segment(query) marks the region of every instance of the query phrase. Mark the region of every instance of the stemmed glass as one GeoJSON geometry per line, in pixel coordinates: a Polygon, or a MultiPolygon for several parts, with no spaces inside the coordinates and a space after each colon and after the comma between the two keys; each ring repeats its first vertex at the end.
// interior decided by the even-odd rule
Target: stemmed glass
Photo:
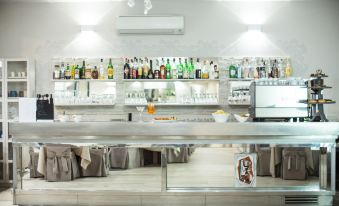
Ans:
{"type": "Polygon", "coordinates": [[[145,108],[144,106],[137,106],[136,108],[139,113],[139,122],[142,122],[142,114],[145,108]]]}

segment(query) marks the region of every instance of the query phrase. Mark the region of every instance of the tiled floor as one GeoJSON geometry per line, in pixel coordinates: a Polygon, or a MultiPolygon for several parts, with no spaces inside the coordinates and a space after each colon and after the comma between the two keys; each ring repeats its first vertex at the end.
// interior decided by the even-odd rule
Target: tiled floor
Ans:
{"type": "Polygon", "coordinates": [[[13,205],[13,201],[11,189],[1,188],[0,189],[0,206],[11,206],[13,205]]]}

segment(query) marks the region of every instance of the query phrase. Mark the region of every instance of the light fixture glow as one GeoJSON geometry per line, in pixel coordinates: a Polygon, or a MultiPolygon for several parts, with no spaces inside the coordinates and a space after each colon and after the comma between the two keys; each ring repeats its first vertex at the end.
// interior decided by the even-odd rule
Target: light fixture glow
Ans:
{"type": "Polygon", "coordinates": [[[81,25],[81,32],[91,32],[95,31],[95,26],[93,25],[81,25]]]}
{"type": "Polygon", "coordinates": [[[251,24],[247,25],[247,31],[250,32],[262,32],[263,31],[262,26],[261,24],[251,24]]]}

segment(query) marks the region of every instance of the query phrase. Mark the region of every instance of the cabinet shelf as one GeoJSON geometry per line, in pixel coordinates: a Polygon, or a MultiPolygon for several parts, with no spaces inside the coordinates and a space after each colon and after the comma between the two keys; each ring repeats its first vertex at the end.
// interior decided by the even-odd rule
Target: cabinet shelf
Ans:
{"type": "Polygon", "coordinates": [[[7,82],[27,82],[28,81],[27,78],[9,78],[8,77],[7,82]]]}

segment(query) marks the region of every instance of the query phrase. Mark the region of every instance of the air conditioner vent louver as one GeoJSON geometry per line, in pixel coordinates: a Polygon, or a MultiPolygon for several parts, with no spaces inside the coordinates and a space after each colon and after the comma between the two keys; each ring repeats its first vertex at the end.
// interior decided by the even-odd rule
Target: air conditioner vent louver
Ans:
{"type": "Polygon", "coordinates": [[[117,18],[116,27],[120,34],[140,34],[159,35],[163,34],[164,35],[180,35],[184,34],[184,30],[185,26],[184,21],[184,16],[120,16],[117,18]]]}
{"type": "Polygon", "coordinates": [[[318,196],[285,196],[285,205],[318,205],[318,196]]]}

